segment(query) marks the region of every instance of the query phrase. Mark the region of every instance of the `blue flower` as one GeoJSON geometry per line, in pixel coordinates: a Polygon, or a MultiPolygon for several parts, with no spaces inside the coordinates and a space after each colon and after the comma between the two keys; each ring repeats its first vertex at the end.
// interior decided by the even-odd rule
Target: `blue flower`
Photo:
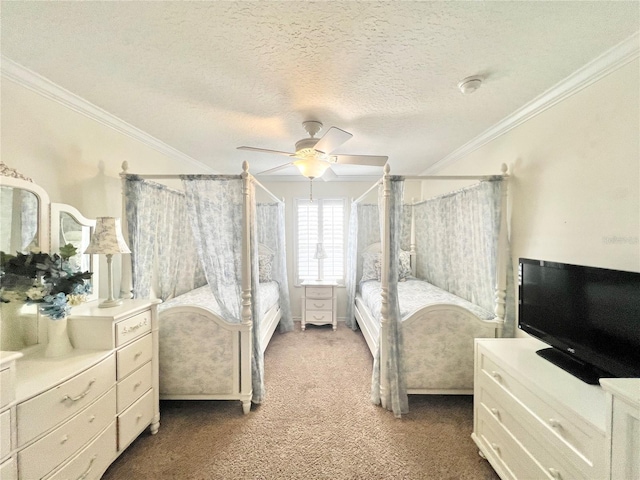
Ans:
{"type": "Polygon", "coordinates": [[[63,318],[68,315],[70,311],[70,307],[67,302],[67,296],[63,293],[57,293],[59,294],[44,296],[43,303],[40,307],[40,312],[54,320],[58,320],[63,318]]]}

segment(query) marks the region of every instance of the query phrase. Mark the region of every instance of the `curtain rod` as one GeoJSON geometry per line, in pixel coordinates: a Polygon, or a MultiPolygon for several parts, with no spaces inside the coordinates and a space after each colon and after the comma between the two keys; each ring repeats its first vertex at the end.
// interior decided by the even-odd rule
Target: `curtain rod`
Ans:
{"type": "Polygon", "coordinates": [[[401,176],[406,180],[490,180],[494,179],[499,176],[508,176],[507,172],[508,168],[506,164],[503,163],[501,166],[501,174],[495,175],[464,175],[458,176],[454,175],[444,176],[433,175],[419,176],[401,176]]]}

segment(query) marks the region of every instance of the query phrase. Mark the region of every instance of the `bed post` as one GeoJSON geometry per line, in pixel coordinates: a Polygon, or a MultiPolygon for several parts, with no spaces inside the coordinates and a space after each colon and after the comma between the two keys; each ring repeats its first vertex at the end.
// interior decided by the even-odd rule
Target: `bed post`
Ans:
{"type": "Polygon", "coordinates": [[[240,395],[243,411],[245,414],[249,413],[251,406],[252,390],[251,359],[253,355],[252,348],[252,320],[251,303],[252,299],[251,290],[251,253],[250,236],[251,194],[249,168],[248,162],[244,161],[242,165],[243,172],[241,174],[243,182],[242,192],[243,194],[243,223],[242,246],[242,302],[241,323],[250,327],[245,331],[241,332],[240,343],[240,347],[242,352],[240,370],[240,395]],[[250,352],[246,356],[244,352],[250,352]]]}
{"type": "Polygon", "coordinates": [[[381,245],[381,327],[379,343],[380,392],[381,403],[383,408],[387,408],[388,370],[387,357],[389,338],[389,310],[388,301],[390,257],[390,177],[390,169],[389,165],[385,163],[382,184],[383,190],[382,201],[383,223],[381,245]]]}
{"type": "Polygon", "coordinates": [[[411,214],[410,237],[410,256],[412,276],[417,277],[416,252],[416,245],[415,222],[415,198],[411,198],[411,214]]]}
{"type": "MultiPolygon", "coordinates": [[[[125,299],[130,299],[133,297],[132,292],[132,269],[131,254],[123,254],[121,257],[121,273],[120,298],[125,299]]],[[[126,207],[126,178],[128,167],[128,162],[124,161],[121,166],[122,170],[120,174],[121,180],[122,210],[121,227],[123,237],[128,246],[130,244],[126,207]]]]}
{"type": "Polygon", "coordinates": [[[508,258],[509,253],[508,248],[507,200],[508,192],[508,183],[507,164],[501,164],[502,179],[500,189],[501,192],[500,205],[501,210],[498,238],[496,262],[495,312],[495,314],[499,321],[496,335],[501,338],[505,320],[506,293],[508,258]]]}

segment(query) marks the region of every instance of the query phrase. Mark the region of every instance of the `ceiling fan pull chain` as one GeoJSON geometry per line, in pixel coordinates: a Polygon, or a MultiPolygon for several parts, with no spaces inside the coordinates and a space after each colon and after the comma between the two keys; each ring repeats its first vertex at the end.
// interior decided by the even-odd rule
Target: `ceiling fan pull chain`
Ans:
{"type": "Polygon", "coordinates": [[[309,179],[310,183],[310,202],[313,202],[313,197],[312,195],[313,191],[312,193],[313,178],[311,178],[309,179]]]}

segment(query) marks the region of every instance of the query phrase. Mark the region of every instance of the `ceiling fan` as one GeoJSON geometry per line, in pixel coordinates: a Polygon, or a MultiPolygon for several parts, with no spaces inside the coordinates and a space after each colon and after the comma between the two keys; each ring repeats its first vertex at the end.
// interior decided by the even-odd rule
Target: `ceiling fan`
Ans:
{"type": "Polygon", "coordinates": [[[244,146],[237,147],[238,149],[252,151],[278,154],[293,157],[293,161],[259,173],[259,175],[272,173],[292,165],[296,166],[303,175],[311,180],[322,177],[328,170],[334,178],[335,174],[330,168],[332,164],[346,164],[372,166],[384,166],[388,160],[388,156],[354,155],[331,154],[354,135],[336,127],[330,127],[321,138],[317,139],[315,135],[321,131],[323,124],[318,121],[306,121],[301,124],[311,137],[296,141],[295,148],[295,153],[244,146]]]}

